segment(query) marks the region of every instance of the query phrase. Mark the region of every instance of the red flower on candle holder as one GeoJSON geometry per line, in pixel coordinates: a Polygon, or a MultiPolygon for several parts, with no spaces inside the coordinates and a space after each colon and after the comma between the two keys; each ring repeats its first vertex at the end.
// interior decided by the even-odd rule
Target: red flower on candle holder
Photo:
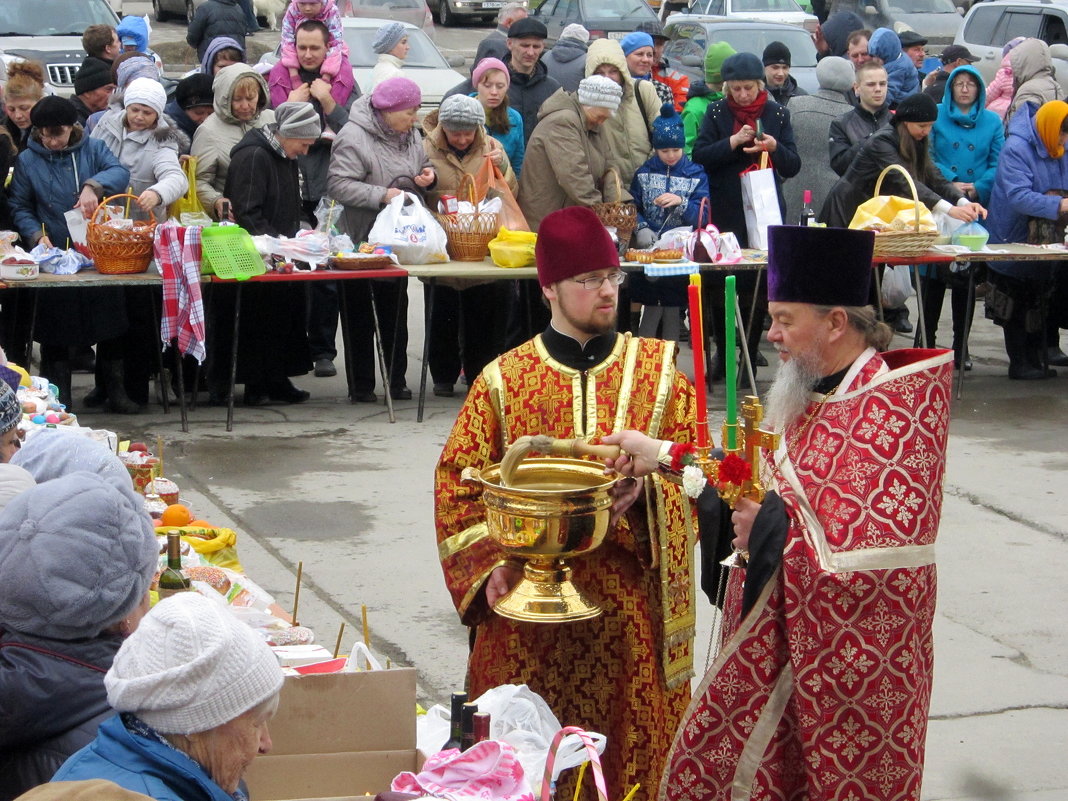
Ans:
{"type": "Polygon", "coordinates": [[[751,465],[746,460],[734,453],[727,453],[721,462],[719,469],[719,485],[725,484],[740,485],[752,477],[751,465]]]}

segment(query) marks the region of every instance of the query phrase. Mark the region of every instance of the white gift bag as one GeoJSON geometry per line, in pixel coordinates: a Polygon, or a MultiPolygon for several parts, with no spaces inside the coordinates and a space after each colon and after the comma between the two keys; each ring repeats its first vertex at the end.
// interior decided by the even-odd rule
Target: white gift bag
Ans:
{"type": "Polygon", "coordinates": [[[448,261],[446,233],[415,194],[403,192],[391,200],[379,214],[367,237],[367,241],[373,244],[389,246],[403,264],[422,264],[448,261]],[[409,199],[411,205],[405,205],[409,199]]]}
{"type": "Polygon", "coordinates": [[[748,233],[749,247],[766,250],[768,246],[767,229],[769,225],[781,225],[782,221],[773,169],[749,169],[740,174],[745,219],[748,233]]]}

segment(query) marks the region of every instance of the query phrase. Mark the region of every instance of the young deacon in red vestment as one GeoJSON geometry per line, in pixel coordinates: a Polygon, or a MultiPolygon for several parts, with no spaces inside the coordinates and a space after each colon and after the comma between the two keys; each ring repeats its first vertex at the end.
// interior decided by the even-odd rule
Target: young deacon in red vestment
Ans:
{"type": "MultiPolygon", "coordinates": [[[[939,522],[949,417],[952,353],[947,350],[900,350],[881,353],[890,335],[867,305],[873,234],[839,229],[776,227],[769,229],[769,309],[773,322],[768,337],[780,354],[780,370],[768,398],[768,422],[782,433],[777,451],[763,453],[762,478],[770,491],[762,504],[740,500],[722,533],[702,519],[702,550],[717,551],[717,534],[750,553],[748,568],[731,569],[724,607],[724,643],[698,690],[676,736],[660,790],[660,798],[677,801],[919,801],[933,665],[932,626],[935,604],[934,543],[939,522]]],[[[630,475],[654,468],[662,445],[626,431],[609,439],[632,455],[616,466],[630,475]]]]}
{"type": "MultiPolygon", "coordinates": [[[[437,541],[445,578],[461,620],[475,631],[467,681],[472,698],[501,683],[524,683],[543,696],[562,723],[604,733],[608,738],[604,761],[610,799],[620,799],[637,781],[642,784],[640,799],[653,797],[671,740],[689,700],[694,624],[693,550],[694,534],[689,503],[678,487],[659,479],[623,483],[613,510],[619,517],[600,548],[569,561],[575,583],[603,604],[604,614],[589,620],[559,624],[521,623],[494,614],[491,605],[517,581],[520,571],[488,537],[478,487],[459,481],[463,467],[483,468],[501,461],[508,445],[523,435],[545,434],[561,438],[592,438],[634,428],[654,436],[689,442],[695,412],[692,388],[675,366],[675,344],[616,333],[618,285],[623,276],[613,241],[591,209],[573,206],[550,214],[541,222],[536,250],[539,280],[552,312],[551,324],[542,334],[491,362],[473,384],[437,465],[435,477],[437,541]]],[[[557,797],[571,797],[562,785],[557,797]]]]}

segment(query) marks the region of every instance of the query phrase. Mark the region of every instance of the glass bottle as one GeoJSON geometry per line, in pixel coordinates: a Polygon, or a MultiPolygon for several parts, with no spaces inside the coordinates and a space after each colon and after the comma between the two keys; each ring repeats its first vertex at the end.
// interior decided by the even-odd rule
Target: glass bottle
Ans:
{"type": "Polygon", "coordinates": [[[474,743],[476,744],[484,741],[490,739],[490,732],[491,714],[479,712],[473,715],[473,729],[474,743]]]}
{"type": "Polygon", "coordinates": [[[167,534],[167,566],[160,576],[158,584],[158,593],[161,600],[179,592],[192,590],[190,581],[182,572],[180,549],[180,532],[170,530],[167,534]]]}
{"type": "Polygon", "coordinates": [[[461,750],[466,751],[475,743],[474,736],[474,716],[478,711],[478,706],[474,703],[464,703],[462,713],[462,725],[461,750]]]}
{"type": "Polygon", "coordinates": [[[462,744],[462,711],[468,697],[466,692],[453,692],[451,698],[450,737],[442,747],[441,750],[453,749],[460,749],[462,744]]]}
{"type": "Polygon", "coordinates": [[[803,205],[799,217],[798,225],[803,227],[810,226],[815,226],[816,222],[816,215],[812,208],[812,195],[811,190],[806,189],[803,193],[803,205]]]}

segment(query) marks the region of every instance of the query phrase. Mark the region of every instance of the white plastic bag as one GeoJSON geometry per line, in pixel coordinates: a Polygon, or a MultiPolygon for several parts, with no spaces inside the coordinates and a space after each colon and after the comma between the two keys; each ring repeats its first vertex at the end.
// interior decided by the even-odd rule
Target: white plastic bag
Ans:
{"type": "Polygon", "coordinates": [[[403,264],[420,264],[448,261],[446,233],[415,194],[403,192],[392,199],[379,214],[368,235],[368,243],[389,246],[403,264]],[[410,205],[405,205],[406,201],[410,201],[410,205]]]}
{"type": "Polygon", "coordinates": [[[881,285],[881,295],[882,305],[886,308],[898,308],[904,305],[906,300],[915,294],[911,278],[911,271],[909,265],[898,265],[887,269],[884,273],[881,285]]]}
{"type": "Polygon", "coordinates": [[[670,229],[661,233],[653,246],[657,249],[665,249],[672,250],[684,248],[693,231],[692,226],[683,226],[670,229]]]}

